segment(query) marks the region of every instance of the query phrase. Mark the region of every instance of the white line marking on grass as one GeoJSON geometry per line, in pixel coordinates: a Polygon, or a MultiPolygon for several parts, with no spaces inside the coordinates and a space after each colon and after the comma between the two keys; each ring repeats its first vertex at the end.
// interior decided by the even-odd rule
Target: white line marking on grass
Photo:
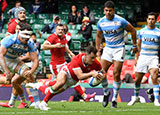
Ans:
{"type": "Polygon", "coordinates": [[[85,113],[88,112],[86,113],[91,112],[89,113],[96,112],[105,112],[103,111],[57,111],[51,110],[53,111],[48,110],[50,111],[42,111],[28,112],[17,112],[19,111],[13,112],[0,112],[0,114],[7,115],[8,114],[12,115],[13,114],[38,114],[36,113],[40,114],[51,113],[75,113],[73,112],[77,113],[77,112],[81,113],[85,113]]]}
{"type": "Polygon", "coordinates": [[[102,111],[57,111],[53,110],[45,111],[32,111],[28,112],[30,111],[26,112],[22,111],[8,112],[10,111],[6,112],[0,112],[0,115],[12,115],[19,114],[17,115],[26,114],[40,114],[55,113],[78,113],[76,112],[81,113],[92,113],[99,112],[97,113],[110,112],[140,112],[145,111],[146,112],[147,111],[160,112],[160,109],[127,109],[121,110],[117,109],[119,110],[112,109],[114,110],[102,111]]]}
{"type": "MultiPolygon", "coordinates": [[[[160,109],[124,109],[122,110],[115,110],[115,112],[130,112],[135,111],[133,112],[145,111],[145,112],[148,111],[153,111],[157,112],[155,111],[159,112],[160,110],[160,109]]],[[[108,112],[112,112],[114,111],[109,110],[108,112]]]]}

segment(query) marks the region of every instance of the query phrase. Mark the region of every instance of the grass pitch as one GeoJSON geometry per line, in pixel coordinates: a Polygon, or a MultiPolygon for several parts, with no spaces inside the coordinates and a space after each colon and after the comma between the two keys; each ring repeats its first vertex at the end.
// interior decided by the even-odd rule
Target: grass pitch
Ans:
{"type": "MultiPolygon", "coordinates": [[[[48,103],[49,107],[51,107],[52,108],[48,111],[45,111],[37,110],[32,107],[26,109],[8,108],[0,107],[0,115],[65,115],[63,114],[72,115],[159,115],[160,113],[160,107],[156,107],[152,104],[154,103],[147,103],[143,104],[141,103],[137,103],[133,106],[127,106],[127,103],[121,102],[123,103],[118,103],[118,108],[115,109],[111,108],[110,107],[111,102],[106,108],[102,107],[102,104],[98,102],[54,102],[52,101],[48,103]]],[[[16,103],[16,108],[20,102],[18,100],[16,103]]]]}

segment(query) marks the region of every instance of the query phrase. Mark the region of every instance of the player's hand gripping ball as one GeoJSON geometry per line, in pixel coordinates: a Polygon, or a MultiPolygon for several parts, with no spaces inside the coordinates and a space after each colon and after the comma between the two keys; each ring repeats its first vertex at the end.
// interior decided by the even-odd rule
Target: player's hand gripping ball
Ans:
{"type": "MultiPolygon", "coordinates": [[[[94,77],[91,77],[89,81],[89,85],[93,87],[97,86],[102,82],[103,78],[102,76],[101,79],[98,79],[94,77]]],[[[102,72],[99,72],[99,75],[103,76],[102,72]]]]}

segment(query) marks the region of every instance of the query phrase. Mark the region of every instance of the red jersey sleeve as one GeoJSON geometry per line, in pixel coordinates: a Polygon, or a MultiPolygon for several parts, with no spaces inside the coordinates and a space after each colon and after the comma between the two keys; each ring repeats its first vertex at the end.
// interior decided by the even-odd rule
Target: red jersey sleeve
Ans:
{"type": "Polygon", "coordinates": [[[95,58],[96,68],[95,70],[98,71],[102,70],[102,65],[101,67],[100,61],[97,60],[97,58],[95,58]]]}
{"type": "Polygon", "coordinates": [[[73,58],[71,62],[72,64],[72,69],[74,70],[81,69],[80,62],[82,61],[79,59],[82,59],[78,57],[80,56],[76,56],[75,58],[74,56],[74,60],[73,58]]]}
{"type": "Polygon", "coordinates": [[[160,15],[159,13],[157,20],[158,21],[160,21],[160,15]]]}
{"type": "Polygon", "coordinates": [[[15,31],[17,23],[16,22],[12,22],[12,23],[8,25],[7,33],[14,34],[15,34],[15,31]]]}
{"type": "Polygon", "coordinates": [[[51,35],[47,38],[47,41],[51,43],[52,44],[56,43],[55,42],[55,38],[56,38],[53,34],[51,35]]]}
{"type": "Polygon", "coordinates": [[[8,5],[6,1],[7,0],[4,0],[2,3],[2,9],[1,7],[2,12],[3,14],[5,10],[8,5]]]}

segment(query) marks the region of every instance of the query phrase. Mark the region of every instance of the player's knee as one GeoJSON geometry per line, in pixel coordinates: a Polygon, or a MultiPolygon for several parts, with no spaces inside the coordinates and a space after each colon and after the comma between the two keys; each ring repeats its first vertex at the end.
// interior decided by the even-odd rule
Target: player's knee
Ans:
{"type": "Polygon", "coordinates": [[[15,86],[17,85],[17,80],[12,80],[11,83],[14,87],[15,86]]]}
{"type": "Polygon", "coordinates": [[[60,87],[62,87],[65,83],[65,81],[63,80],[59,80],[55,83],[60,87]]]}
{"type": "Polygon", "coordinates": [[[153,76],[151,77],[153,82],[157,81],[157,76],[153,76]]]}
{"type": "Polygon", "coordinates": [[[19,75],[25,77],[26,79],[27,75],[24,75],[24,72],[30,69],[29,68],[26,64],[24,64],[19,68],[18,73],[19,75]]]}
{"type": "Polygon", "coordinates": [[[115,70],[114,72],[113,70],[113,76],[117,78],[118,76],[119,78],[120,74],[119,72],[115,70]]]}
{"type": "Polygon", "coordinates": [[[59,85],[62,87],[65,83],[66,82],[63,81],[59,82],[59,85]]]}
{"type": "Polygon", "coordinates": [[[142,79],[140,77],[136,77],[135,82],[135,84],[139,85],[141,83],[142,79]]]}
{"type": "Polygon", "coordinates": [[[32,76],[27,76],[25,77],[27,82],[30,83],[34,83],[35,81],[34,76],[30,75],[32,76]]]}

